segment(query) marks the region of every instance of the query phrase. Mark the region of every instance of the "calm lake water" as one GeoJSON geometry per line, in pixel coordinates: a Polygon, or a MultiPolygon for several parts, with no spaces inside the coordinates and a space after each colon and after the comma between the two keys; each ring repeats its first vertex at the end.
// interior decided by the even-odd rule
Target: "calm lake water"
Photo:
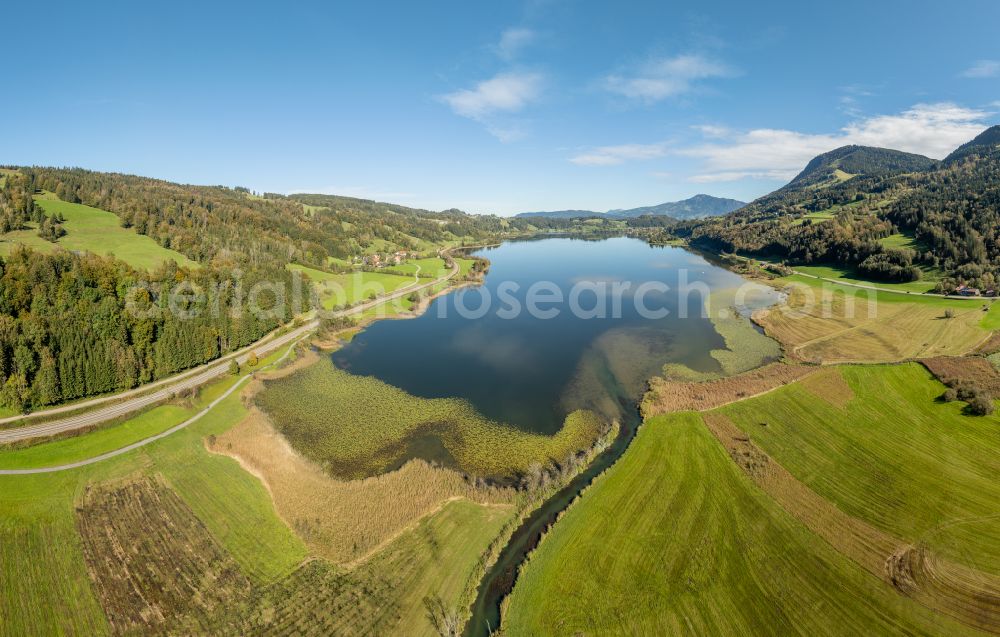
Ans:
{"type": "Polygon", "coordinates": [[[511,242],[475,253],[490,259],[491,267],[483,286],[467,288],[435,300],[427,312],[416,319],[377,321],[332,356],[336,365],[357,375],[371,375],[420,397],[458,397],[468,399],[483,415],[524,429],[546,433],[557,432],[569,411],[589,407],[610,418],[632,415],[649,378],[669,362],[681,363],[698,371],[718,371],[718,364],[708,353],[725,345],[709,320],[702,317],[703,295],[694,287],[686,294],[682,282],[704,283],[712,289],[738,287],[744,279],[678,247],[652,247],[638,239],[616,238],[594,241],[566,238],[548,238],[540,240],[511,242]],[[562,295],[563,301],[534,304],[554,316],[541,316],[527,310],[531,287],[545,281],[541,296],[562,295]],[[613,284],[630,286],[620,297],[621,312],[615,312],[613,284]],[[578,305],[586,314],[575,313],[569,302],[574,286],[578,286],[578,305]],[[649,317],[649,313],[668,310],[666,317],[649,317]],[[643,306],[635,304],[637,290],[642,291],[643,306]],[[607,293],[599,303],[599,291],[607,293]]]}

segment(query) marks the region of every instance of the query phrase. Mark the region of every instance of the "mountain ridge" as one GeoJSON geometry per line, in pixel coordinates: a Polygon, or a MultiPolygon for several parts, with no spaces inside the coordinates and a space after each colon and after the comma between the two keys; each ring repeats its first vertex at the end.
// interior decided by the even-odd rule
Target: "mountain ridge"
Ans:
{"type": "Polygon", "coordinates": [[[722,198],[704,194],[697,194],[684,200],[628,209],[614,209],[603,212],[571,209],[567,210],[516,213],[516,218],[535,217],[543,217],[555,219],[564,219],[589,217],[632,218],[645,215],[668,216],[679,220],[696,219],[726,214],[742,207],[747,203],[734,199],[722,198]]]}
{"type": "Polygon", "coordinates": [[[812,159],[798,175],[781,189],[790,189],[813,186],[832,185],[860,175],[870,176],[927,170],[939,163],[925,156],[886,148],[856,145],[846,145],[818,155],[812,159]]]}

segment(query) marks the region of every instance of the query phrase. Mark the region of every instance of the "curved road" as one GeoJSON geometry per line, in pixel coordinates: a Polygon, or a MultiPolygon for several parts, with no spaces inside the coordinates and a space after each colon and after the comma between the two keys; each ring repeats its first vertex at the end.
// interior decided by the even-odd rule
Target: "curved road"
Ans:
{"type": "MultiPolygon", "coordinates": [[[[261,355],[268,354],[287,344],[304,337],[319,325],[317,318],[279,336],[270,335],[232,355],[186,372],[180,376],[150,384],[130,391],[75,404],[55,408],[35,413],[34,417],[80,410],[92,405],[97,405],[113,401],[120,401],[102,408],[38,424],[4,430],[0,430],[0,444],[23,441],[86,428],[136,411],[163,401],[178,393],[198,386],[228,372],[228,364],[234,357],[242,365],[252,352],[261,355]],[[152,392],[148,390],[165,384],[163,388],[152,392]]],[[[460,270],[456,261],[448,273],[427,283],[419,284],[418,271],[414,276],[414,282],[373,300],[363,302],[344,310],[330,313],[334,318],[354,315],[418,290],[433,286],[453,278],[460,270]]],[[[185,425],[199,418],[213,406],[214,402],[185,425]]],[[[24,418],[0,419],[0,423],[24,418]]]]}

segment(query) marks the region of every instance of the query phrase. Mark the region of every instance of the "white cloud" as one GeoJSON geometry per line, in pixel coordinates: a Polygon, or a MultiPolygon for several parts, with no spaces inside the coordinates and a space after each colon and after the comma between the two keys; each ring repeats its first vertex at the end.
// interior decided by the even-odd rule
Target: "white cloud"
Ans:
{"type": "Polygon", "coordinates": [[[703,160],[703,173],[695,175],[691,180],[700,183],[742,180],[746,178],[784,180],[792,178],[815,156],[841,146],[853,144],[882,147],[916,153],[939,159],[944,157],[958,146],[974,137],[986,127],[984,120],[988,113],[947,103],[917,105],[899,114],[876,116],[852,122],[836,133],[815,134],[779,129],[757,129],[731,135],[725,142],[712,142],[680,150],[678,154],[703,160]]]}
{"type": "Polygon", "coordinates": [[[573,157],[569,160],[577,165],[594,166],[617,165],[629,160],[646,160],[664,156],[668,150],[663,142],[654,144],[629,144],[599,147],[573,157]]]}
{"type": "Polygon", "coordinates": [[[496,113],[519,111],[540,95],[543,81],[542,75],[535,73],[525,73],[509,72],[499,74],[490,79],[477,83],[473,89],[464,89],[441,96],[442,100],[448,104],[456,114],[472,119],[481,121],[485,118],[496,113]]]}
{"type": "Polygon", "coordinates": [[[704,136],[712,138],[724,138],[729,136],[732,131],[728,127],[716,125],[697,125],[692,127],[703,134],[704,136]]]}
{"type": "Polygon", "coordinates": [[[969,68],[962,72],[962,77],[979,79],[1000,77],[1000,61],[996,60],[979,60],[969,68]]]}
{"type": "Polygon", "coordinates": [[[494,48],[497,55],[504,60],[511,60],[519,54],[521,50],[533,42],[537,36],[536,32],[530,29],[518,27],[506,29],[501,35],[499,42],[494,48]]]}
{"type": "Polygon", "coordinates": [[[608,75],[603,81],[603,85],[606,90],[633,99],[649,102],[653,102],[687,93],[695,89],[698,81],[713,78],[732,76],[733,71],[725,65],[696,54],[685,54],[674,57],[651,60],[630,73],[608,75]]]}
{"type": "Polygon", "coordinates": [[[988,113],[978,110],[961,107],[951,103],[920,104],[898,115],[878,116],[852,123],[842,130],[848,143],[884,147],[916,153],[939,159],[943,158],[957,147],[979,134],[987,126],[982,122],[988,113]]]}

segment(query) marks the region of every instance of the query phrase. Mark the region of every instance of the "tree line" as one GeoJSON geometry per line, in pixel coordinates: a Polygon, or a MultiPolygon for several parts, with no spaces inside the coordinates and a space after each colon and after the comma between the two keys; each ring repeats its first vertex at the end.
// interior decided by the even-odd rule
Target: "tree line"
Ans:
{"type": "Polygon", "coordinates": [[[186,271],[170,261],[151,273],[137,271],[121,261],[90,254],[77,255],[62,250],[46,255],[18,246],[0,265],[0,404],[21,411],[92,395],[124,390],[210,361],[256,341],[292,317],[289,303],[279,304],[278,288],[291,292],[293,285],[288,272],[274,284],[273,272],[228,270],[210,267],[186,271]],[[267,291],[255,297],[264,312],[251,312],[249,290],[261,281],[269,281],[267,291]]]}

